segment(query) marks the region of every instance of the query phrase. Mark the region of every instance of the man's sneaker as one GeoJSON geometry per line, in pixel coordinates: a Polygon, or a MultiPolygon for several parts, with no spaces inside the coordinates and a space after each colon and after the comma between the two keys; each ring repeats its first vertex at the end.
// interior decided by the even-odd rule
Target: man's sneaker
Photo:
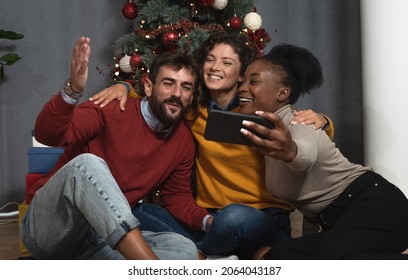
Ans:
{"type": "Polygon", "coordinates": [[[206,260],[239,260],[239,258],[235,255],[226,256],[214,255],[211,255],[207,256],[206,260]]]}

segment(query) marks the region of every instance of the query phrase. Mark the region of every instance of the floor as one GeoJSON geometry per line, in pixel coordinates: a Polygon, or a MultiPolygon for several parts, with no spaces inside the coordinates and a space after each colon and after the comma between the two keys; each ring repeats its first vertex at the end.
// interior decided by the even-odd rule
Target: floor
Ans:
{"type": "MultiPolygon", "coordinates": [[[[6,223],[2,224],[0,218],[0,260],[10,260],[29,257],[29,253],[21,253],[20,247],[19,228],[19,222],[6,223]]],[[[298,227],[294,226],[293,237],[297,237],[297,236],[301,235],[301,215],[295,212],[296,214],[291,216],[292,222],[296,222],[292,225],[299,225],[298,227]]],[[[404,253],[408,254],[408,248],[404,253]]]]}
{"type": "Polygon", "coordinates": [[[25,256],[20,253],[20,243],[18,227],[18,222],[11,222],[13,223],[0,224],[0,260],[10,260],[17,259],[25,256]]]}

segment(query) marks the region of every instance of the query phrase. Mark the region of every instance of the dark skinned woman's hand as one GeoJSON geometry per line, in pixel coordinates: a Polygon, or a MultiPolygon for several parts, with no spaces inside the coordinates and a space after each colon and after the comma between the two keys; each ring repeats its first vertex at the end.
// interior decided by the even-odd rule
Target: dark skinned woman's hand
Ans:
{"type": "Polygon", "coordinates": [[[260,154],[272,157],[272,158],[289,162],[295,158],[297,153],[297,147],[291,136],[290,132],[281,119],[276,114],[268,112],[257,111],[256,114],[274,123],[275,127],[274,129],[270,129],[250,121],[244,121],[242,126],[246,127],[240,130],[242,134],[253,142],[257,146],[253,148],[258,151],[260,154]],[[264,137],[264,139],[250,132],[253,131],[264,137]]]}

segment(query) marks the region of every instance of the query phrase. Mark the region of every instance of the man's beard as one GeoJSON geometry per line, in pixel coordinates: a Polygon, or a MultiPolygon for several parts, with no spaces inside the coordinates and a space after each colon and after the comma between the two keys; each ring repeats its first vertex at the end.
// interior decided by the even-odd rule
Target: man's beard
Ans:
{"type": "Polygon", "coordinates": [[[160,103],[153,95],[149,102],[152,111],[157,118],[165,127],[169,127],[177,123],[184,117],[186,110],[181,101],[180,98],[176,97],[173,96],[169,98],[164,100],[160,103]],[[165,106],[166,103],[174,103],[180,106],[181,110],[179,111],[178,115],[174,116],[169,113],[165,106]]]}

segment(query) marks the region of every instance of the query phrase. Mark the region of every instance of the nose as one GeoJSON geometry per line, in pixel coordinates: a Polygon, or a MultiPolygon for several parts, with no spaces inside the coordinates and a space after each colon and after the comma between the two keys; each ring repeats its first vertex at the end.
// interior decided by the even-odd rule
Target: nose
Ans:
{"type": "Polygon", "coordinates": [[[247,88],[245,83],[240,81],[237,83],[237,89],[238,93],[247,91],[247,88]]]}
{"type": "Polygon", "coordinates": [[[174,90],[172,94],[173,96],[180,97],[182,94],[182,87],[179,85],[177,85],[174,90]]]}
{"type": "Polygon", "coordinates": [[[215,71],[220,69],[220,62],[218,60],[214,60],[210,66],[210,69],[215,71]]]}

